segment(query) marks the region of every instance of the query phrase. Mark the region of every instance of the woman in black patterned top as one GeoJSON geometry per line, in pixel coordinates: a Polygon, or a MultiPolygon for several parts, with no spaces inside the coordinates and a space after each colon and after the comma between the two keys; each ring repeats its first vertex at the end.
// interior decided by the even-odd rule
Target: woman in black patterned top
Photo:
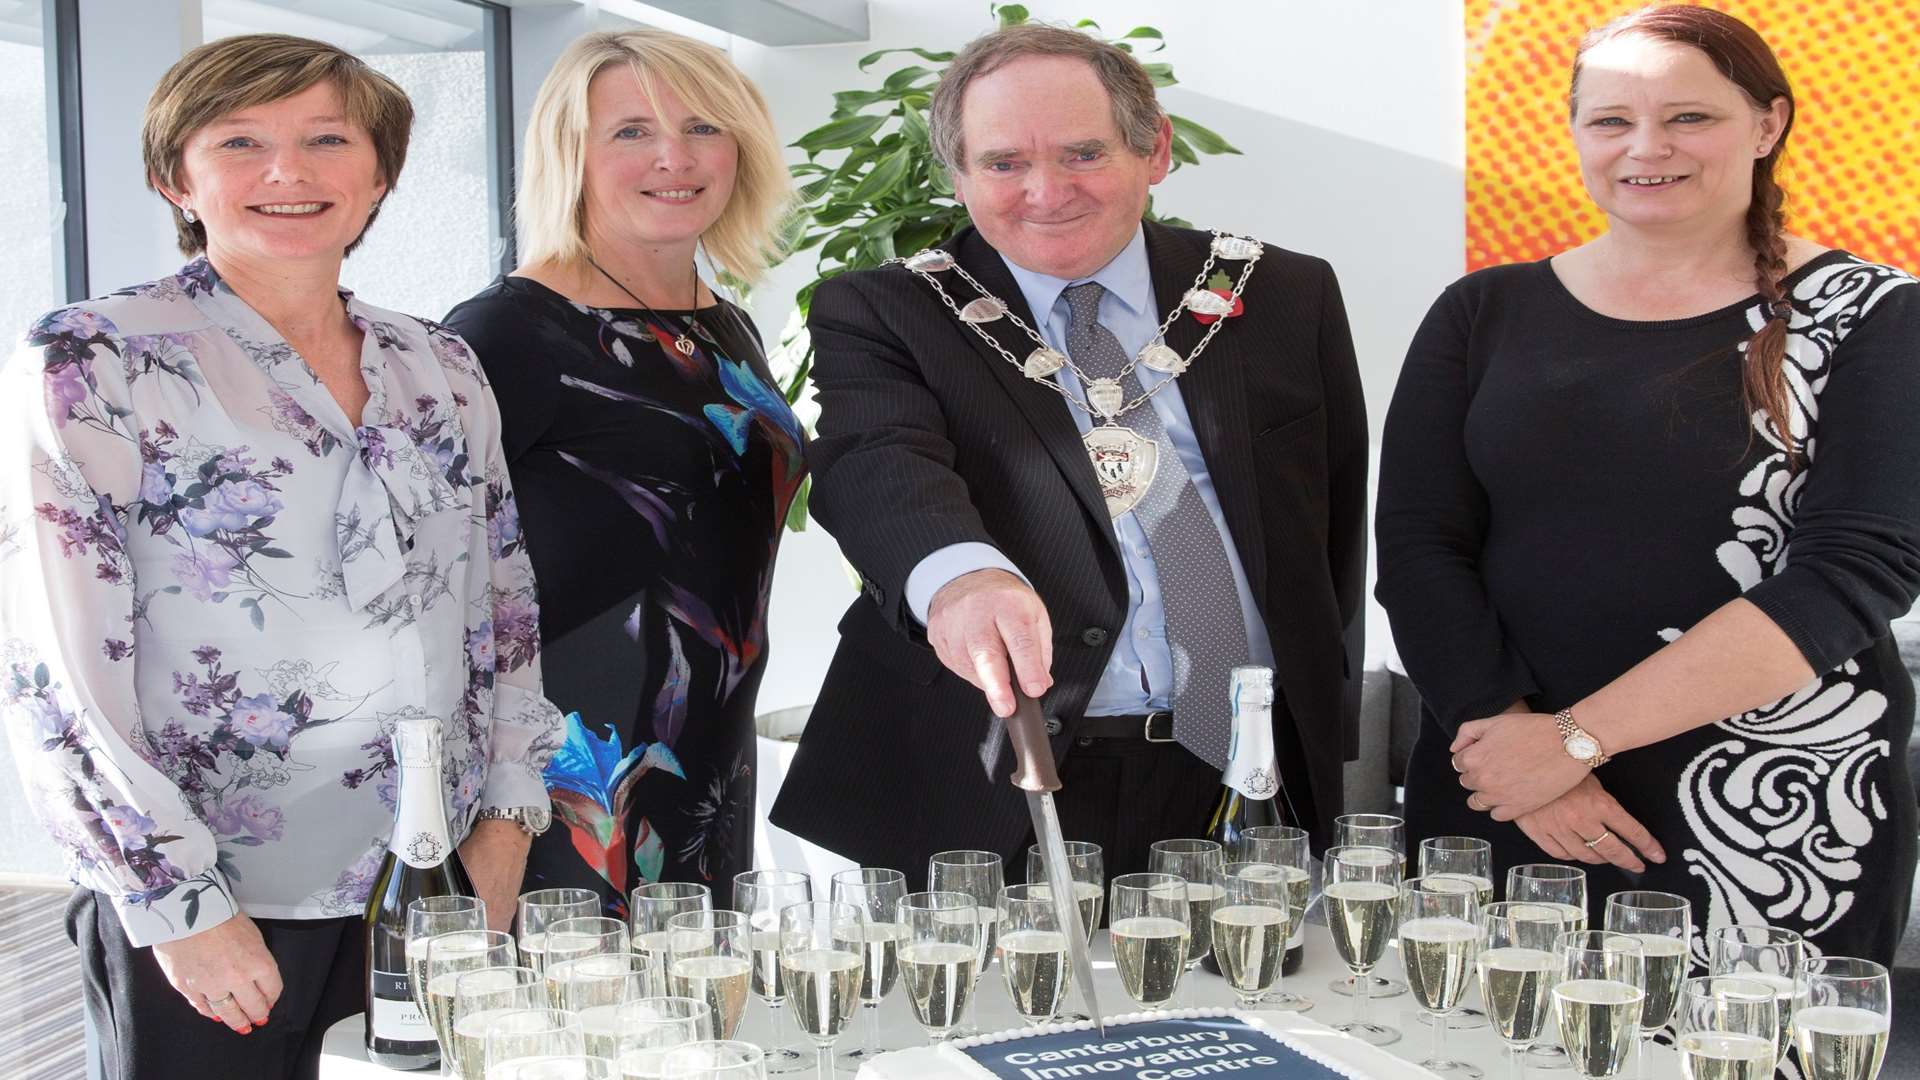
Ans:
{"type": "Polygon", "coordinates": [[[1408,779],[1408,823],[1418,834],[1468,833],[1493,839],[1498,867],[1552,859],[1586,862],[1596,916],[1609,892],[1631,886],[1691,897],[1696,933],[1725,924],[1778,924],[1805,933],[1818,950],[1890,961],[1905,920],[1915,861],[1915,796],[1905,759],[1914,695],[1887,627],[1920,593],[1920,500],[1913,421],[1920,399],[1920,284],[1906,274],[1784,234],[1773,171],[1794,118],[1789,86],[1765,43],[1741,22],[1709,9],[1677,6],[1634,13],[1588,36],[1576,64],[1571,125],[1588,191],[1610,220],[1602,238],[1544,261],[1485,270],[1458,281],[1437,301],[1413,343],[1387,420],[1378,511],[1379,596],[1426,710],[1408,779]],[[1592,748],[1612,758],[1596,767],[1575,754],[1592,748]]]}
{"type": "Polygon", "coordinates": [[[803,433],[771,377],[746,312],[714,297],[696,275],[696,247],[741,281],[761,273],[789,183],[764,102],[720,51],[675,34],[644,30],[586,35],[566,49],[540,90],[532,115],[517,214],[528,243],[526,263],[450,313],[497,387],[510,474],[521,486],[520,519],[537,578],[550,698],[568,715],[567,738],[545,771],[557,826],[533,842],[526,886],[595,888],[611,913],[622,915],[635,885],[663,880],[710,882],[718,907],[727,905],[734,874],[751,866],[754,820],[754,702],[766,661],[766,605],[783,522],[804,474],[803,433]]]}

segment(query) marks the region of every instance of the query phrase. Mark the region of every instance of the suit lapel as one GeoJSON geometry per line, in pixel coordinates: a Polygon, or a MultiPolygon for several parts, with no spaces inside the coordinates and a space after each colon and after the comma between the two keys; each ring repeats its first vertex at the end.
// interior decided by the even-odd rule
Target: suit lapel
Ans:
{"type": "MultiPolygon", "coordinates": [[[[1057,390],[1025,377],[968,327],[960,331],[1034,428],[1078,500],[1096,523],[1110,522],[1103,495],[1066,400],[1057,390]]],[[[1005,302],[1011,313],[1037,329],[1039,324],[1000,255],[971,228],[960,234],[952,249],[958,262],[993,295],[1005,302]]],[[[1006,318],[980,325],[1014,357],[1023,360],[1037,345],[1006,318]]],[[[956,281],[957,275],[943,281],[961,307],[973,298],[963,282],[956,281]]],[[[1100,529],[1109,545],[1116,544],[1111,527],[1100,529]]]]}
{"type": "MultiPolygon", "coordinates": [[[[1236,326],[1237,317],[1220,328],[1199,360],[1178,379],[1178,388],[1189,415],[1221,508],[1256,602],[1266,595],[1266,547],[1258,515],[1258,495],[1252,465],[1252,443],[1247,411],[1244,365],[1258,360],[1239,345],[1246,327],[1236,326]]],[[[1156,309],[1164,312],[1186,294],[1205,259],[1205,250],[1188,235],[1153,223],[1144,225],[1156,309]]],[[[1188,355],[1204,334],[1206,327],[1184,311],[1166,333],[1166,344],[1181,355],[1188,355]]],[[[1226,268],[1237,272],[1238,264],[1225,264],[1226,268]]]]}

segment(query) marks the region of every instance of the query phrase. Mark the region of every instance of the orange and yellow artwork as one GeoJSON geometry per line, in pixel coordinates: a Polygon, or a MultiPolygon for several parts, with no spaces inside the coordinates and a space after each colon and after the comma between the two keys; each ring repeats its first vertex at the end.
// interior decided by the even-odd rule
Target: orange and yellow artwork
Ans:
{"type": "MultiPolygon", "coordinates": [[[[1920,0],[1708,0],[1754,27],[1772,45],[1794,88],[1798,111],[1779,178],[1787,193],[1787,228],[1814,241],[1912,271],[1920,269],[1920,0]]],[[[1600,235],[1606,223],[1584,193],[1566,119],[1570,63],[1585,31],[1642,5],[1610,0],[1465,0],[1466,36],[1466,269],[1542,258],[1600,235]]]]}

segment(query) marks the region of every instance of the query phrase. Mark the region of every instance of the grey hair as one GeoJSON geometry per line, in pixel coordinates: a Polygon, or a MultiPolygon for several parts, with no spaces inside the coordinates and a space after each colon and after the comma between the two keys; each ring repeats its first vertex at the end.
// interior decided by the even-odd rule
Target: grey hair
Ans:
{"type": "Polygon", "coordinates": [[[951,172],[964,172],[966,164],[962,125],[962,101],[972,82],[1023,56],[1063,56],[1084,59],[1098,76],[1109,98],[1115,123],[1130,151],[1143,158],[1153,153],[1165,115],[1159,104],[1151,76],[1133,55],[1087,33],[1062,27],[1031,23],[998,29],[974,39],[950,62],[932,96],[928,118],[931,148],[937,160],[951,172]]]}

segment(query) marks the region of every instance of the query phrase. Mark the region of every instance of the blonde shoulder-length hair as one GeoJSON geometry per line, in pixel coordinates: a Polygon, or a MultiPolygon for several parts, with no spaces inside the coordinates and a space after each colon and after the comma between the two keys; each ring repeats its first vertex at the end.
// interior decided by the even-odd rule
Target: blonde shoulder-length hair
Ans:
{"type": "Polygon", "coordinates": [[[670,89],[689,109],[733,136],[739,150],[735,187],[721,215],[701,238],[710,261],[744,284],[756,281],[776,258],[781,220],[792,200],[792,185],[763,96],[721,50],[679,34],[651,29],[586,33],[568,46],[540,86],[529,120],[516,211],[528,262],[580,266],[586,258],[585,150],[589,134],[589,84],[598,73],[617,62],[631,65],[649,96],[656,85],[670,89]]]}

